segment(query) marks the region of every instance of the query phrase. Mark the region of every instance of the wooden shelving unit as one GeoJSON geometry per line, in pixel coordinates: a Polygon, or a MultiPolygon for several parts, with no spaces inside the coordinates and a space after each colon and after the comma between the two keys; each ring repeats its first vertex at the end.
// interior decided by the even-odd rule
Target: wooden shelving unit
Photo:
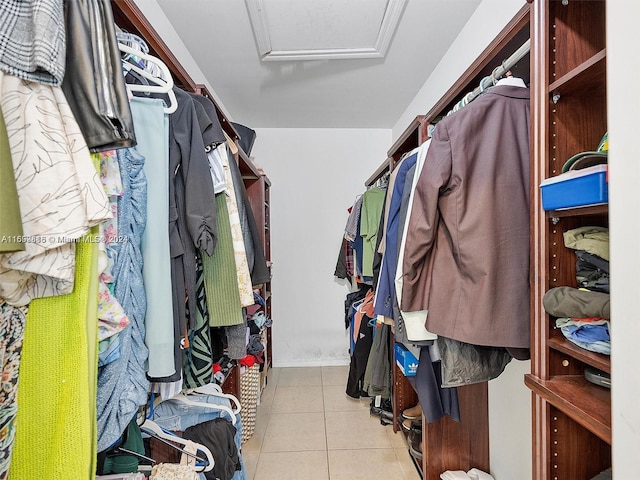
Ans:
{"type": "MultiPolygon", "coordinates": [[[[257,169],[255,171],[255,175],[241,169],[250,203],[260,232],[260,239],[265,253],[265,257],[270,267],[271,255],[270,201],[270,193],[271,183],[268,177],[257,169]]],[[[272,294],[271,283],[270,281],[260,286],[260,294],[265,301],[264,311],[268,318],[272,318],[272,294]]],[[[266,351],[265,366],[262,371],[268,370],[272,364],[272,335],[271,326],[266,329],[266,351]]]]}
{"type": "Polygon", "coordinates": [[[579,152],[595,150],[607,128],[606,85],[605,1],[577,1],[535,0],[532,12],[532,90],[532,238],[532,369],[525,379],[525,383],[533,392],[533,478],[543,480],[587,480],[611,466],[611,397],[609,389],[588,382],[584,376],[585,367],[591,366],[606,372],[611,370],[609,356],[588,351],[569,342],[555,326],[555,319],[544,311],[542,300],[548,289],[559,286],[577,287],[574,252],[564,246],[563,233],[576,227],[592,225],[606,227],[608,223],[608,208],[606,204],[550,211],[543,211],[538,185],[545,179],[560,174],[567,159],[579,152]]]}

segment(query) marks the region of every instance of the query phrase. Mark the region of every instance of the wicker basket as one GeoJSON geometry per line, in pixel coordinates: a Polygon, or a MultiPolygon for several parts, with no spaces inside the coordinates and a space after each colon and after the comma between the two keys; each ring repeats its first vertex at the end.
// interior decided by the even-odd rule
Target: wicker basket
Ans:
{"type": "Polygon", "coordinates": [[[255,430],[257,407],[260,389],[260,377],[259,364],[256,364],[246,369],[244,374],[240,375],[240,398],[241,408],[242,430],[242,444],[251,438],[255,430]]]}

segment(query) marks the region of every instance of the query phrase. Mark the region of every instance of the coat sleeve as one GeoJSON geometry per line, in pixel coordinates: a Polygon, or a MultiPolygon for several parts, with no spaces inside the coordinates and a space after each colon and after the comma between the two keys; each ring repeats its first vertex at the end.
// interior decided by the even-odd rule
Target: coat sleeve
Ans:
{"type": "Polygon", "coordinates": [[[428,310],[428,292],[430,280],[430,260],[436,245],[436,238],[440,217],[438,205],[440,195],[447,194],[447,190],[450,180],[452,168],[452,159],[451,148],[447,123],[443,120],[438,125],[434,132],[425,160],[424,166],[416,183],[406,236],[402,268],[403,278],[401,309],[406,312],[424,310],[428,310]]]}

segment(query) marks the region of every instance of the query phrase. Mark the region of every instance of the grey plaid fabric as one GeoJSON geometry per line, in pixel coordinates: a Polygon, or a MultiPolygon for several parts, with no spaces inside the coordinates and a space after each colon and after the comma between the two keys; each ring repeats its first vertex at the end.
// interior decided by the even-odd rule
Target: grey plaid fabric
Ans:
{"type": "Polygon", "coordinates": [[[363,199],[363,195],[358,195],[355,200],[353,205],[345,227],[344,238],[349,241],[354,241],[357,233],[357,230],[360,219],[360,216],[363,199]]]}
{"type": "Polygon", "coordinates": [[[57,86],[61,84],[64,75],[65,65],[65,36],[63,0],[0,0],[0,70],[23,79],[57,86]]]}

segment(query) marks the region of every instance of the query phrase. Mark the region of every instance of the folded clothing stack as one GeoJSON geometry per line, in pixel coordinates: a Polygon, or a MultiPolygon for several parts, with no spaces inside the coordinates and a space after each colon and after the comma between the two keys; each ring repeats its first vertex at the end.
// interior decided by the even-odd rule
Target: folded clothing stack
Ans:
{"type": "Polygon", "coordinates": [[[611,350],[609,333],[610,325],[610,298],[609,293],[595,292],[569,287],[556,287],[549,290],[543,298],[543,304],[546,311],[557,318],[556,325],[567,339],[582,348],[599,353],[610,355],[611,350]]]}

